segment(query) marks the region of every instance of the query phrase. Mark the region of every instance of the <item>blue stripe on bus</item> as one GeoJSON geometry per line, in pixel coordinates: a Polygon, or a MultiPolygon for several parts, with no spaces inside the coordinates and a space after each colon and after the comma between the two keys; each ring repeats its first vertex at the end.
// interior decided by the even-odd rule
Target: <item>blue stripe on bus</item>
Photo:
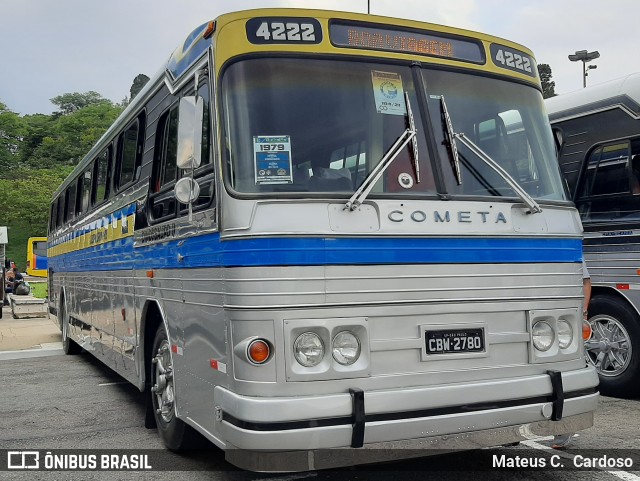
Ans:
{"type": "Polygon", "coordinates": [[[580,239],[522,238],[264,238],[220,241],[219,233],[184,239],[179,247],[178,241],[133,248],[133,238],[129,237],[94,247],[49,258],[49,264],[56,271],[76,271],[210,267],[350,265],[410,264],[514,263],[576,263],[582,261],[582,244],[580,239]]]}

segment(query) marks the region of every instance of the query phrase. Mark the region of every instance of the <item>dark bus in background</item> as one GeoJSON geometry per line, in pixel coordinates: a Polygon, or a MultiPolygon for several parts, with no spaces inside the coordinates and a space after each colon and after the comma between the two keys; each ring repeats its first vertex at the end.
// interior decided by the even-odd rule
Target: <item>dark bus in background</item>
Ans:
{"type": "Polygon", "coordinates": [[[623,78],[548,99],[546,105],[559,150],[560,167],[572,197],[579,211],[584,228],[584,252],[593,287],[588,317],[593,329],[593,336],[586,346],[588,360],[597,368],[601,382],[601,391],[606,394],[628,397],[640,394],[640,72],[623,78]]]}

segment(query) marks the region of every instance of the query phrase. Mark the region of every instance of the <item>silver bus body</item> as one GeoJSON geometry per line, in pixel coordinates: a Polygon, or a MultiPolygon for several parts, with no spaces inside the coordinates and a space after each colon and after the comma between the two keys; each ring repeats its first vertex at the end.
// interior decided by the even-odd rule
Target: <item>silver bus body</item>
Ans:
{"type": "MultiPolygon", "coordinates": [[[[591,426],[598,398],[596,369],[585,364],[582,341],[582,228],[575,208],[557,191],[548,199],[538,196],[543,212],[531,213],[516,195],[451,197],[390,195],[375,191],[354,211],[344,208],[350,194],[296,190],[293,168],[290,195],[259,171],[243,172],[237,141],[232,106],[249,98],[251,81],[224,83],[224,75],[246,75],[232,55],[219,79],[217,51],[225,41],[225,30],[244,33],[255,17],[264,23],[268,11],[253,11],[218,20],[213,44],[176,76],[171,63],[151,81],[54,195],[49,240],[50,310],[58,316],[68,348],[83,347],[160,403],[155,421],[179,422],[198,431],[225,452],[229,462],[255,471],[297,471],[511,443],[539,436],[574,432],[591,426]],[[203,204],[179,205],[155,170],[161,122],[170,126],[173,100],[201,88],[195,77],[207,78],[210,103],[209,164],[185,170],[204,189],[203,204]],[[139,136],[139,162],[132,165],[130,184],[111,179],[111,197],[78,215],[78,202],[70,211],[64,200],[86,170],[98,168],[102,153],[121,150],[118,138],[135,143],[136,123],[147,126],[139,136]],[[302,334],[311,332],[325,348],[321,360],[311,367],[301,364],[297,344],[302,334]],[[341,362],[336,337],[345,331],[358,340],[358,357],[351,363],[341,362]],[[254,362],[247,351],[253,340],[262,340],[272,349],[265,362],[254,362]],[[551,330],[548,347],[535,348],[534,333],[541,323],[551,330]],[[570,327],[572,335],[561,347],[556,333],[561,325],[570,327]],[[155,370],[170,361],[170,376],[155,370]],[[158,342],[157,332],[166,330],[166,342],[158,342]],[[471,345],[455,351],[462,338],[471,345]]],[[[367,161],[382,158],[385,149],[371,136],[367,161]]],[[[360,67],[374,86],[381,85],[380,68],[360,67]]],[[[324,29],[334,13],[309,11],[324,29]]],[[[473,172],[467,159],[462,168],[463,185],[470,186],[473,172]]],[[[513,88],[527,90],[542,105],[540,92],[523,81],[513,88]]],[[[455,99],[448,98],[454,124],[461,119],[455,99]]],[[[274,15],[301,17],[300,11],[277,10],[274,15]]],[[[404,117],[381,114],[381,122],[394,122],[404,117]]],[[[285,57],[282,68],[304,68],[285,57]]],[[[406,190],[410,172],[396,176],[406,190]]],[[[351,15],[359,21],[374,18],[382,24],[390,19],[351,15]]],[[[405,89],[418,72],[402,77],[405,89]]],[[[302,144],[292,139],[291,153],[302,144]]],[[[540,163],[537,181],[546,175],[540,163]]],[[[426,180],[430,164],[422,164],[426,180]]],[[[541,123],[544,137],[549,125],[541,123]]]]}

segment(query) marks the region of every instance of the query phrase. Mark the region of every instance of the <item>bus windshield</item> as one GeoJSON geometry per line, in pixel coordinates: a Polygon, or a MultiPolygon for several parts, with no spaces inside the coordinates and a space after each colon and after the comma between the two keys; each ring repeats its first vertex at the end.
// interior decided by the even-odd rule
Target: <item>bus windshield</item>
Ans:
{"type": "MultiPolygon", "coordinates": [[[[222,83],[225,132],[226,176],[229,187],[239,193],[332,193],[343,196],[354,192],[408,127],[405,93],[413,109],[417,133],[419,183],[416,177],[416,161],[411,146],[404,147],[373,188],[369,197],[389,195],[434,196],[437,191],[424,123],[410,66],[349,61],[274,58],[246,60],[234,63],[225,72],[222,83]]],[[[463,133],[495,160],[535,199],[565,200],[555,157],[552,138],[546,119],[541,94],[532,87],[471,75],[443,71],[423,70],[430,121],[446,183],[440,190],[454,196],[491,196],[518,197],[504,179],[460,145],[461,181],[459,186],[445,144],[439,98],[445,95],[455,130],[463,133]]]]}
{"type": "MultiPolygon", "coordinates": [[[[462,133],[496,162],[533,198],[551,200],[566,200],[556,159],[551,130],[549,129],[541,93],[532,87],[510,82],[474,75],[445,71],[423,70],[423,76],[426,86],[430,114],[436,141],[442,159],[450,159],[445,140],[446,132],[440,98],[444,96],[455,133],[462,133]]],[[[460,172],[458,176],[453,165],[443,166],[447,192],[452,195],[479,196],[497,196],[516,197],[515,193],[505,179],[462,144],[457,142],[460,161],[460,172]]]]}
{"type": "Polygon", "coordinates": [[[410,67],[360,62],[298,59],[250,59],[233,64],[226,72],[222,83],[228,160],[227,179],[231,188],[242,193],[291,192],[334,192],[344,196],[353,193],[409,126],[405,97],[408,93],[418,131],[418,140],[420,183],[414,181],[416,167],[411,144],[401,151],[373,188],[372,193],[409,192],[434,195],[436,190],[410,67]]]}

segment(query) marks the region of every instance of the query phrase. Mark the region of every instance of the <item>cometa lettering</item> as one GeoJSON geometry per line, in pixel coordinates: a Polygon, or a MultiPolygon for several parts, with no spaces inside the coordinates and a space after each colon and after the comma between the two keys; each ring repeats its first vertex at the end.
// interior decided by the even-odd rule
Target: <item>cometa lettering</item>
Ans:
{"type": "Polygon", "coordinates": [[[434,211],[430,213],[420,210],[415,210],[411,212],[407,212],[400,210],[394,210],[388,213],[388,220],[396,223],[400,223],[406,220],[418,223],[428,222],[439,223],[445,223],[456,222],[462,224],[482,223],[483,224],[507,224],[507,219],[503,212],[494,213],[487,211],[434,211]]]}

